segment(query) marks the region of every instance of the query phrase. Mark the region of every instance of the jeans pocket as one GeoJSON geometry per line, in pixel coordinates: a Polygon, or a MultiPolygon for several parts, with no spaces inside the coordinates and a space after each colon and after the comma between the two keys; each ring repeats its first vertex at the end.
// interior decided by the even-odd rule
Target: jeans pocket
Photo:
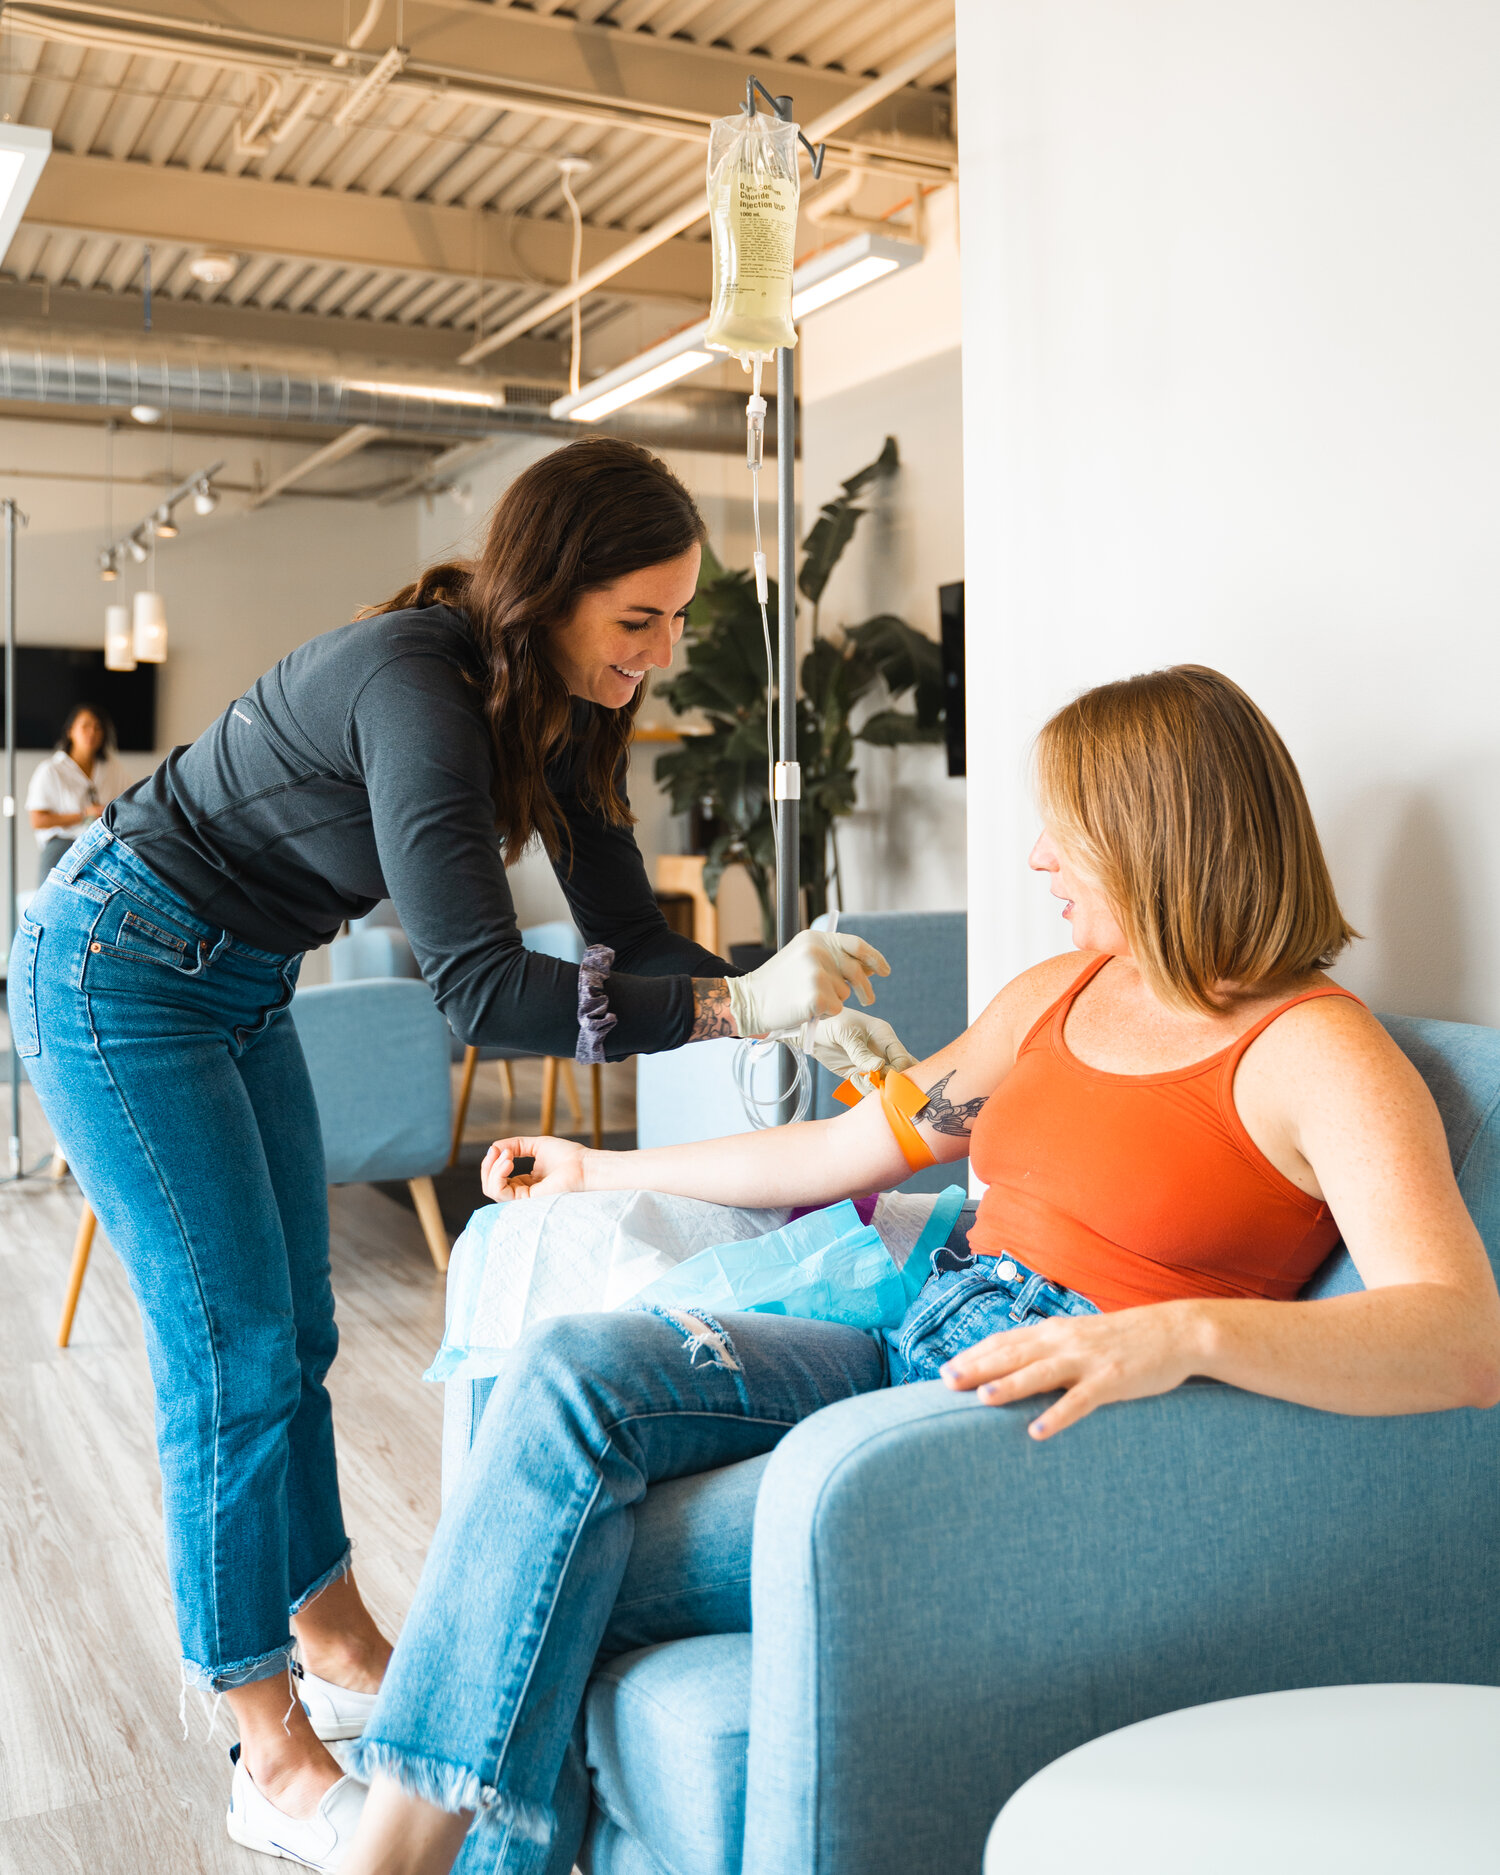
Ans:
{"type": "Polygon", "coordinates": [[[144,963],[185,976],[198,976],[202,969],[201,947],[194,937],[168,928],[122,905],[127,893],[117,891],[112,897],[117,903],[100,920],[89,948],[92,953],[132,963],[144,963]]]}
{"type": "Polygon", "coordinates": [[[36,998],[36,970],[42,928],[24,914],[20,918],[9,959],[7,985],[7,1008],[13,1045],[19,1058],[34,1058],[41,1053],[36,998]]]}

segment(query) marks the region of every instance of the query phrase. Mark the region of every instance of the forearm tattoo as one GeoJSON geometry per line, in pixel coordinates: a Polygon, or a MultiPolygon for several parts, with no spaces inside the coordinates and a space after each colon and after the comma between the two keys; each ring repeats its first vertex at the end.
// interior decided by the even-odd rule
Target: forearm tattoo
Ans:
{"type": "Polygon", "coordinates": [[[955,1105],[945,1098],[944,1091],[954,1076],[951,1071],[929,1091],[926,1103],[914,1116],[917,1123],[926,1125],[940,1134],[957,1137],[968,1136],[986,1101],[983,1096],[955,1105]]]}
{"type": "Polygon", "coordinates": [[[693,1041],[735,1036],[736,1032],[726,982],[722,979],[693,979],[694,1021],[689,1039],[693,1041]]]}

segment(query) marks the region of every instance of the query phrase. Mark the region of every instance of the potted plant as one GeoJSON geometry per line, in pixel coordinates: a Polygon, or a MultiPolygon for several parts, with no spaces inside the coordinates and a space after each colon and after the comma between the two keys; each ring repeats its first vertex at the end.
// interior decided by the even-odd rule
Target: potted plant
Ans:
{"type": "MultiPolygon", "coordinates": [[[[797,589],[813,606],[813,644],[801,660],[797,714],[802,783],[800,810],[800,873],[809,920],[827,911],[830,878],[837,868],[836,821],[854,809],[856,742],[882,746],[943,740],[943,694],[939,645],[892,614],[881,614],[829,637],[819,630],[818,609],[829,579],[867,510],[858,503],[862,492],[900,467],[896,441],[888,437],[879,457],[843,484],[840,495],[825,505],[803,544],[797,589]],[[854,725],[855,708],[869,699],[879,705],[854,725]]],[[[775,943],[774,842],[768,786],[766,650],[752,572],[725,568],[706,547],[698,589],[686,621],[686,666],[660,693],[675,713],[700,715],[708,725],[656,760],[655,777],[669,789],[674,812],[700,814],[712,829],[704,872],[704,889],[715,899],[726,867],[743,865],[758,895],[764,946],[775,943]]],[[[771,612],[778,602],[772,582],[771,612]]]]}

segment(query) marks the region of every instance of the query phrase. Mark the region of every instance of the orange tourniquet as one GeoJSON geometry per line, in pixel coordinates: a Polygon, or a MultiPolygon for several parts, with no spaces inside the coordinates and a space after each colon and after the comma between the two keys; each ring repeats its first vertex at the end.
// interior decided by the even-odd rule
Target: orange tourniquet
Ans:
{"type": "MultiPolygon", "coordinates": [[[[927,1095],[902,1072],[874,1070],[868,1077],[880,1096],[883,1112],[911,1171],[918,1171],[936,1163],[935,1157],[912,1124],[913,1118],[927,1102],[927,1095]]],[[[835,1089],[834,1097],[845,1105],[854,1106],[864,1097],[849,1079],[835,1089]]]]}
{"type": "Polygon", "coordinates": [[[1091,1068],[1072,1055],[1063,1037],[1068,1014],[1079,994],[1109,959],[1100,957],[1037,1022],[1022,1043],[1015,1066],[983,1108],[970,1140],[973,1170],[988,1185],[968,1242],[973,1252],[1011,1256],[1050,1280],[1079,1292],[1105,1311],[1184,1297],[1258,1297],[1287,1300],[1298,1294],[1336,1242],[1339,1230],[1327,1206],[1285,1178],[1254,1145],[1233,1104],[1234,1074],[1249,1044],[1286,1010],[1310,998],[1351,994],[1334,986],[1315,988],[1276,1007],[1226,1049],[1186,1068],[1159,1074],[1124,1075],[1091,1068]]]}

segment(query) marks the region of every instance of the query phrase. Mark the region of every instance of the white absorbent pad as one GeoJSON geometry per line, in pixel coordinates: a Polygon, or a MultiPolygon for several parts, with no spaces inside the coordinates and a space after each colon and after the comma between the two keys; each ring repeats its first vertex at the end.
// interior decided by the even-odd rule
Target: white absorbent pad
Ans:
{"type": "MultiPolygon", "coordinates": [[[[514,1201],[477,1210],[453,1248],[448,1275],[446,1332],[426,1380],[470,1382],[501,1372],[508,1352],[530,1324],[560,1314],[614,1309],[627,1303],[658,1278],[701,1251],[767,1234],[787,1222],[788,1208],[733,1207],[652,1192],[606,1192],[514,1201]]],[[[882,1193],[874,1208],[872,1223],[897,1266],[903,1266],[939,1202],[939,1194],[882,1193]]]]}
{"type": "Polygon", "coordinates": [[[473,1380],[500,1372],[507,1352],[531,1323],[562,1314],[617,1308],[678,1263],[706,1247],[761,1235],[786,1221],[788,1209],[732,1207],[657,1193],[620,1191],[539,1198],[488,1206],[477,1211],[453,1248],[448,1275],[446,1332],[427,1380],[473,1380]]]}

